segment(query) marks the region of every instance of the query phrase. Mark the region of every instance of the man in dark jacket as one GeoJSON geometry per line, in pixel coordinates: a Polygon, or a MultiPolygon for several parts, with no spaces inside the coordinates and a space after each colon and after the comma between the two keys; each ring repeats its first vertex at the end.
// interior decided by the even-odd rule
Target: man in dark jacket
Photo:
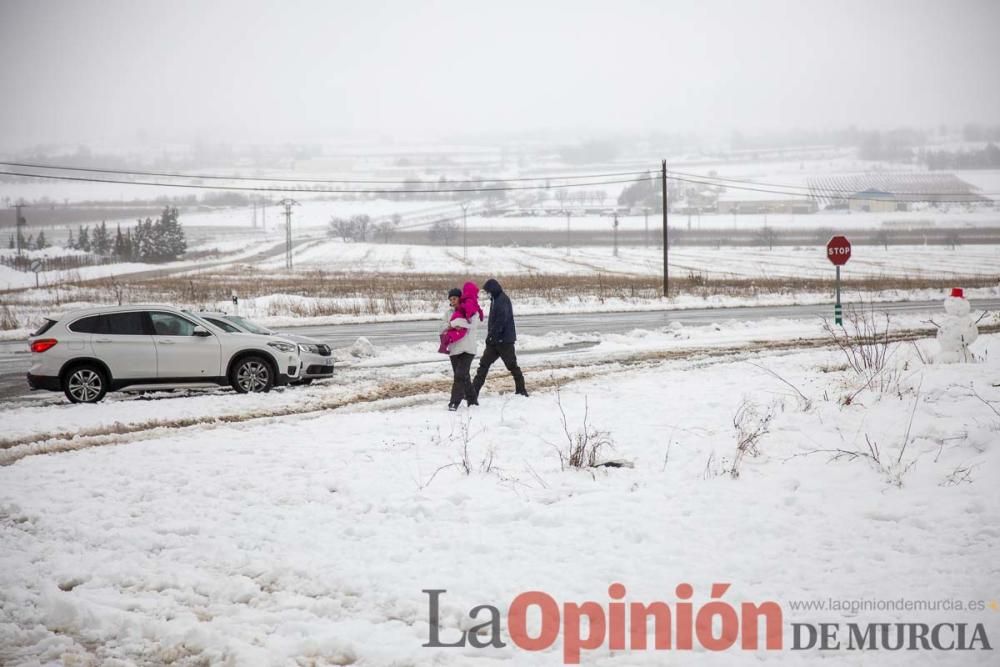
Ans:
{"type": "Polygon", "coordinates": [[[486,343],[473,384],[477,397],[482,387],[491,366],[499,357],[503,362],[515,381],[515,393],[527,397],[523,374],[517,363],[514,345],[516,341],[516,335],[513,311],[509,297],[505,294],[497,280],[491,278],[484,283],[483,289],[491,295],[492,303],[489,316],[486,343]]]}

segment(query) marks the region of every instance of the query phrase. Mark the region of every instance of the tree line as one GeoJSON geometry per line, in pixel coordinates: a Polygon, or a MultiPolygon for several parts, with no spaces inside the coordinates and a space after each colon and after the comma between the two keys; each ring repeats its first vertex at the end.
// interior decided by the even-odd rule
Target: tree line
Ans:
{"type": "Polygon", "coordinates": [[[919,159],[926,164],[930,170],[959,169],[995,169],[1000,168],[1000,148],[995,143],[990,143],[982,149],[978,150],[961,151],[931,150],[921,151],[918,155],[919,159]]]}
{"type": "MultiPolygon", "coordinates": [[[[112,234],[105,220],[93,227],[80,225],[75,234],[71,229],[65,247],[105,257],[112,257],[119,261],[160,262],[176,260],[187,251],[187,243],[184,231],[179,221],[178,209],[166,206],[158,219],[139,219],[134,227],[123,231],[119,223],[112,234]]],[[[42,230],[37,237],[29,236],[26,240],[19,230],[22,249],[43,249],[51,246],[42,230]]],[[[8,246],[12,249],[17,247],[17,240],[12,234],[8,246]]]]}

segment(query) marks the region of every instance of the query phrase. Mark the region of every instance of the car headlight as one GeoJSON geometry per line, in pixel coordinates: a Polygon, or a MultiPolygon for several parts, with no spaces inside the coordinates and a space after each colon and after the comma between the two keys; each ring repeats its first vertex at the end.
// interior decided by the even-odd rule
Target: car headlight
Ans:
{"type": "Polygon", "coordinates": [[[296,345],[288,343],[280,342],[269,342],[268,346],[272,347],[278,350],[283,352],[290,353],[296,351],[296,345]]]}
{"type": "Polygon", "coordinates": [[[317,345],[311,344],[299,344],[298,348],[300,352],[319,354],[319,350],[317,345]]]}

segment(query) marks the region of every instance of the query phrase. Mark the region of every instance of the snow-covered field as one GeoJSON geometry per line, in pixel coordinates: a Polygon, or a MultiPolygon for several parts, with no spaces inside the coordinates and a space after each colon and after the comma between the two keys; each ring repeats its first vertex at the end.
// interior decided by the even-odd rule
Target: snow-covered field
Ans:
{"type": "MultiPolygon", "coordinates": [[[[380,272],[511,274],[535,273],[580,275],[598,272],[637,275],[658,275],[662,273],[662,248],[621,246],[616,258],[611,247],[573,247],[567,255],[566,248],[473,246],[468,248],[468,259],[464,260],[462,247],[415,246],[372,243],[347,243],[331,239],[307,244],[293,254],[295,266],[301,270],[380,272]]],[[[775,277],[830,278],[833,271],[822,246],[811,247],[742,248],[732,247],[709,248],[676,246],[670,250],[670,262],[677,275],[684,276],[691,272],[709,277],[775,277]]],[[[918,278],[957,275],[1000,275],[1000,245],[972,245],[955,248],[939,246],[891,246],[888,250],[874,246],[854,247],[850,262],[843,270],[845,278],[908,276],[918,278]]],[[[284,266],[284,257],[266,261],[263,266],[276,269],[284,266]]]]}
{"type": "MultiPolygon", "coordinates": [[[[821,212],[813,214],[744,214],[738,215],[716,214],[694,215],[671,213],[669,219],[670,230],[730,230],[742,232],[770,227],[778,230],[787,229],[831,228],[844,233],[854,230],[885,229],[890,231],[895,228],[971,227],[1000,226],[1000,211],[988,208],[964,210],[959,204],[946,209],[930,209],[890,213],[873,213],[821,212]]],[[[491,231],[506,230],[542,230],[566,233],[566,215],[538,216],[492,217],[468,216],[469,230],[491,231]]],[[[585,231],[612,231],[613,217],[609,215],[570,215],[570,233],[585,231]]],[[[642,215],[619,215],[619,232],[645,233],[647,219],[642,215]]],[[[662,217],[652,213],[649,217],[649,231],[653,238],[662,227],[662,217]]]]}
{"type": "MultiPolygon", "coordinates": [[[[38,284],[44,289],[57,286],[63,283],[124,276],[147,271],[169,271],[183,269],[197,269],[209,262],[213,265],[227,262],[232,263],[243,261],[263,251],[276,246],[281,241],[265,239],[250,242],[210,242],[191,245],[191,251],[211,251],[217,255],[196,260],[184,260],[155,264],[136,262],[122,262],[60,270],[41,271],[37,275],[38,284]]],[[[21,271],[0,264],[0,291],[35,288],[36,274],[28,271],[21,271]]],[[[62,248],[53,248],[39,251],[24,251],[29,258],[41,258],[80,254],[79,252],[62,248]]],[[[4,250],[0,253],[11,255],[14,251],[4,250]]]]}
{"type": "MultiPolygon", "coordinates": [[[[604,337],[574,358],[565,336],[523,341],[530,400],[501,393],[507,380],[497,366],[477,408],[445,412],[447,374],[440,359],[421,364],[432,350],[383,350],[374,358],[352,360],[334,383],[260,397],[213,394],[152,400],[119,398],[97,406],[9,407],[0,418],[35,448],[9,447],[0,480],[0,664],[156,664],[559,665],[572,638],[562,628],[549,649],[532,653],[513,645],[507,608],[519,593],[541,590],[560,603],[593,600],[607,611],[609,585],[623,583],[627,602],[663,601],[675,610],[679,583],[693,585],[695,610],[708,602],[713,583],[730,583],[724,603],[777,601],[782,610],[783,649],[778,651],[682,651],[583,649],[582,662],[589,665],[756,664],[762,659],[795,666],[825,659],[846,665],[994,664],[992,651],[918,652],[791,651],[791,623],[846,622],[982,623],[994,647],[1000,636],[997,611],[806,611],[793,607],[798,601],[954,600],[991,602],[995,598],[1000,517],[1000,388],[1000,335],[981,336],[973,347],[982,364],[926,365],[934,341],[894,348],[885,381],[869,382],[844,366],[844,357],[831,349],[775,349],[766,327],[792,340],[815,324],[682,328],[604,337]],[[501,648],[427,648],[431,622],[425,589],[441,589],[441,641],[452,642],[476,623],[467,612],[480,603],[499,607],[501,648]],[[611,441],[597,459],[623,462],[621,468],[561,469],[559,452],[586,427],[611,441]],[[754,449],[735,463],[740,434],[759,433],[754,449]],[[138,419],[173,419],[178,423],[129,432],[138,419]],[[224,404],[238,417],[228,423],[212,417],[224,404]],[[61,442],[53,433],[75,427],[80,438],[61,442]],[[297,404],[306,409],[268,416],[268,409],[297,404]]],[[[539,636],[540,616],[528,614],[530,636],[539,636]]]]}

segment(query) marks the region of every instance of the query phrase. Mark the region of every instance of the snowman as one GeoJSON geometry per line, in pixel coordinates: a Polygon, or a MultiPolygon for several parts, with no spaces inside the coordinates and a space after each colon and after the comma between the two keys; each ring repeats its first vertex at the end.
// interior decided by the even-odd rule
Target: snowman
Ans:
{"type": "Polygon", "coordinates": [[[945,299],[944,304],[946,315],[943,322],[938,328],[937,339],[940,345],[940,350],[934,360],[938,363],[974,362],[974,358],[967,347],[978,338],[978,329],[970,316],[970,304],[964,297],[963,288],[953,288],[950,295],[945,299]]]}

